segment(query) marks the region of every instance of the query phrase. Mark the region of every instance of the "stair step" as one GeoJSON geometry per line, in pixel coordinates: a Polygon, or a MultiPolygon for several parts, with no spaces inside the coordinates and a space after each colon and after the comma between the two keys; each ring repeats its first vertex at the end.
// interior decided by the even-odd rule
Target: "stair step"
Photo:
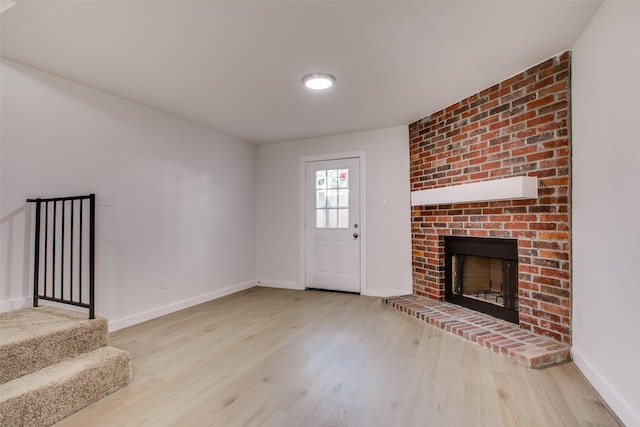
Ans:
{"type": "Polygon", "coordinates": [[[0,425],[5,426],[27,425],[32,426],[48,426],[128,385],[131,379],[130,356],[127,352],[107,346],[79,355],[0,385],[0,425]]]}
{"type": "Polygon", "coordinates": [[[108,341],[108,324],[105,318],[88,319],[86,313],[77,312],[49,306],[42,306],[35,308],[28,308],[0,313],[0,327],[2,331],[0,339],[0,384],[4,383],[68,359],[107,345],[108,341]]]}

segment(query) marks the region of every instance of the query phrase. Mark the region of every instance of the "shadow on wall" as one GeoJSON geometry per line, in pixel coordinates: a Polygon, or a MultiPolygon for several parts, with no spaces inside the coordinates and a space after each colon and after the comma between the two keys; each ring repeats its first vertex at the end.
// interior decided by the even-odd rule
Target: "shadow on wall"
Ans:
{"type": "MultiPolygon", "coordinates": [[[[0,218],[0,228],[2,235],[2,275],[1,279],[3,284],[3,289],[11,289],[10,281],[17,277],[22,277],[22,291],[21,295],[32,295],[31,286],[31,255],[33,235],[33,207],[26,203],[19,208],[0,218]],[[22,255],[22,262],[14,258],[18,255],[11,249],[20,246],[15,244],[15,240],[22,240],[22,246],[24,249],[22,255]],[[13,272],[21,266],[22,272],[15,274],[13,272]],[[23,225],[23,232],[19,233],[21,222],[23,225]]],[[[1,298],[6,298],[9,305],[12,295],[0,295],[1,298]]],[[[7,309],[22,308],[18,307],[8,306],[7,309]]]]}

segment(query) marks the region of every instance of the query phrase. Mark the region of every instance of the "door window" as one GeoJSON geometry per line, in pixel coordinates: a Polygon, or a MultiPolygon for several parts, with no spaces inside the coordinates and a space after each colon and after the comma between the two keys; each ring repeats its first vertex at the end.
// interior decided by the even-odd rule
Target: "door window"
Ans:
{"type": "Polygon", "coordinates": [[[316,170],[316,201],[315,205],[316,219],[316,228],[321,229],[340,229],[349,228],[349,169],[327,169],[327,170],[316,170]]]}

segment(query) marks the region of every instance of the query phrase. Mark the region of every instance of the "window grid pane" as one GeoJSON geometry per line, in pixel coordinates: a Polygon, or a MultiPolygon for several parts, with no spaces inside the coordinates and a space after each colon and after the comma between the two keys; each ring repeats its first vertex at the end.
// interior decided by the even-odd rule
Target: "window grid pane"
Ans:
{"type": "Polygon", "coordinates": [[[326,210],[324,209],[317,209],[316,212],[316,227],[319,228],[326,228],[326,210]]]}
{"type": "Polygon", "coordinates": [[[327,171],[324,170],[320,171],[316,171],[316,189],[325,189],[326,187],[326,172],[327,171]]]}
{"type": "Polygon", "coordinates": [[[337,190],[333,189],[329,189],[331,190],[327,190],[327,208],[334,208],[338,207],[338,200],[337,198],[338,194],[337,190]]]}
{"type": "Polygon", "coordinates": [[[328,209],[328,217],[327,228],[338,228],[338,220],[337,209],[328,209]]]}
{"type": "Polygon", "coordinates": [[[349,210],[347,209],[339,209],[338,212],[339,212],[338,217],[338,227],[341,228],[349,228],[349,210]]]}
{"type": "Polygon", "coordinates": [[[325,190],[317,190],[316,193],[316,208],[325,208],[326,206],[326,194],[325,190]]]}
{"type": "Polygon", "coordinates": [[[347,169],[340,169],[338,172],[338,180],[339,188],[349,188],[349,170],[347,169]]]}
{"type": "Polygon", "coordinates": [[[339,190],[338,191],[338,207],[343,208],[348,208],[349,206],[349,189],[341,189],[339,190]]]}
{"type": "Polygon", "coordinates": [[[333,189],[338,188],[338,170],[327,170],[327,188],[329,188],[333,189]]]}

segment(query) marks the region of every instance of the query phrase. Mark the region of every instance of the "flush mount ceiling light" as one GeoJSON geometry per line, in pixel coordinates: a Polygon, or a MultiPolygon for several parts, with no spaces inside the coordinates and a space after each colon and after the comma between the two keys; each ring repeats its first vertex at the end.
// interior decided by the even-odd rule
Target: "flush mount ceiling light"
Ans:
{"type": "Polygon", "coordinates": [[[335,81],[335,77],[330,74],[326,73],[314,73],[306,75],[302,79],[303,84],[308,88],[315,90],[324,90],[329,88],[333,85],[335,81]]]}
{"type": "Polygon", "coordinates": [[[16,4],[15,1],[4,1],[0,2],[0,13],[2,13],[4,12],[15,5],[16,4]]]}

